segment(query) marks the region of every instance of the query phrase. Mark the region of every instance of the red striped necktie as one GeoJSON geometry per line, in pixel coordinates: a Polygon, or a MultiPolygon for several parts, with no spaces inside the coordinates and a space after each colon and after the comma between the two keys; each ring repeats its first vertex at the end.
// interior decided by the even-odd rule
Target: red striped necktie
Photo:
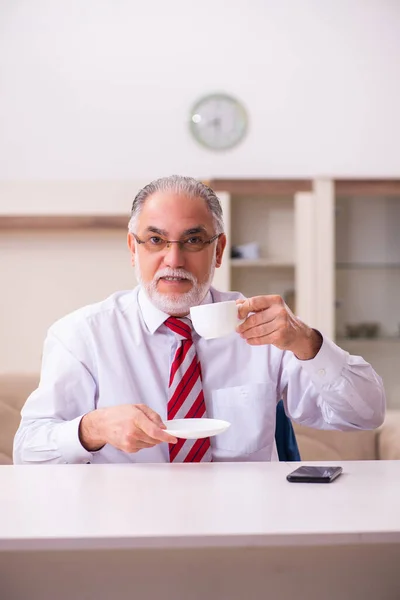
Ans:
{"type": "MultiPolygon", "coordinates": [[[[174,332],[179,342],[171,367],[169,384],[168,421],[177,418],[197,418],[206,417],[206,409],[202,385],[201,368],[192,338],[191,320],[173,317],[169,317],[165,322],[166,326],[174,332]]],[[[212,457],[209,437],[196,440],[178,439],[177,444],[170,444],[169,450],[170,456],[170,462],[210,462],[212,457]]]]}

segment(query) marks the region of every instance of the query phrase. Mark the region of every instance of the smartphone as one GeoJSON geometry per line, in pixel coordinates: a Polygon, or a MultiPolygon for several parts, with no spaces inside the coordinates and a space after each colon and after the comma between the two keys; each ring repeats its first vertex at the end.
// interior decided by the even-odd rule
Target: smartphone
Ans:
{"type": "Polygon", "coordinates": [[[320,483],[330,483],[342,473],[343,469],[339,466],[301,466],[286,476],[289,482],[320,483]]]}

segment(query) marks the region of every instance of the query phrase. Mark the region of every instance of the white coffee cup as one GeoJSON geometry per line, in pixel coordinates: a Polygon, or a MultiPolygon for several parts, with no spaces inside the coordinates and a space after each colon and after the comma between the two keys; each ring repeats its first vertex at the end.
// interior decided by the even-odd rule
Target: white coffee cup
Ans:
{"type": "Polygon", "coordinates": [[[190,310],[191,319],[195,330],[199,335],[206,339],[212,339],[228,335],[235,332],[237,326],[245,320],[239,319],[238,312],[238,306],[234,300],[231,301],[227,301],[201,305],[192,307],[190,310]]]}

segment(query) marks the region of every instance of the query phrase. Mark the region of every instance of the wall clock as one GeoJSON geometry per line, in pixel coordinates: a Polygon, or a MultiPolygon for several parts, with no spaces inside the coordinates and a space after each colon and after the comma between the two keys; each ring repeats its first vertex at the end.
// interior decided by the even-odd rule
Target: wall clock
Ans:
{"type": "Polygon", "coordinates": [[[219,151],[233,148],[243,140],[248,128],[248,118],[246,110],[240,101],[230,95],[222,93],[210,94],[199,99],[192,108],[190,116],[190,129],[197,142],[210,149],[219,151]]]}

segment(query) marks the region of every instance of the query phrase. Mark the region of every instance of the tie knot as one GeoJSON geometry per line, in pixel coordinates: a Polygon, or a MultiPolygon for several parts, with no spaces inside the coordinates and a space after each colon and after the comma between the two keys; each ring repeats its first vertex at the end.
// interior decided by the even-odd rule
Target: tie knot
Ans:
{"type": "Polygon", "coordinates": [[[188,319],[184,319],[175,317],[170,317],[165,321],[165,325],[175,333],[183,339],[192,340],[192,332],[190,322],[188,319]]]}

